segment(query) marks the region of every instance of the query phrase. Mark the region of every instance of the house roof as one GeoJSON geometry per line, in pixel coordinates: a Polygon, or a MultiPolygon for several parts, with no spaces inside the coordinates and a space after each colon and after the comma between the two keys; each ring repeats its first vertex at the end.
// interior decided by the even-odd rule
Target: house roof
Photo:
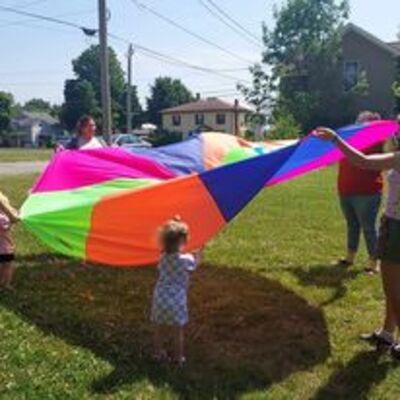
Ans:
{"type": "Polygon", "coordinates": [[[37,122],[43,122],[49,125],[54,125],[59,123],[59,121],[58,120],[47,113],[43,112],[36,112],[22,111],[18,116],[13,119],[13,121],[19,124],[26,125],[37,122]]]}
{"type": "Polygon", "coordinates": [[[44,122],[48,124],[57,124],[59,121],[55,118],[50,115],[50,114],[43,112],[35,112],[23,111],[22,113],[22,117],[33,120],[44,122]]]}
{"type": "Polygon", "coordinates": [[[350,23],[345,26],[343,33],[344,35],[349,32],[354,32],[360,35],[372,43],[379,47],[395,56],[400,56],[399,42],[390,43],[386,43],[377,37],[360,27],[352,23],[350,23]]]}
{"type": "MultiPolygon", "coordinates": [[[[211,98],[201,99],[194,102],[190,102],[179,106],[165,109],[160,112],[164,114],[175,113],[182,113],[205,112],[228,111],[235,111],[235,105],[233,104],[215,97],[211,98]]],[[[238,105],[238,111],[247,112],[251,112],[251,109],[242,105],[238,105]]]]}
{"type": "Polygon", "coordinates": [[[387,43],[387,44],[398,52],[400,56],[400,39],[399,41],[391,42],[387,43]]]}

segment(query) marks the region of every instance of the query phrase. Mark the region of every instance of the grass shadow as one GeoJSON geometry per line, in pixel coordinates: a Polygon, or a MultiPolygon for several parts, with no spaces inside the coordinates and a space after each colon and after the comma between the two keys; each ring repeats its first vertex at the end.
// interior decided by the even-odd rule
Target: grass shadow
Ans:
{"type": "Polygon", "coordinates": [[[347,364],[341,368],[331,376],[325,386],[321,387],[312,400],[349,399],[355,400],[360,399],[368,399],[371,389],[386,378],[390,365],[388,362],[380,362],[381,355],[375,351],[359,353],[347,364]]]}
{"type": "Polygon", "coordinates": [[[326,360],[330,353],[330,349],[326,323],[321,310],[309,304],[303,299],[277,282],[237,268],[203,265],[193,277],[190,299],[191,321],[187,330],[187,349],[189,363],[183,371],[157,366],[148,358],[151,353],[151,326],[148,319],[151,295],[156,275],[152,268],[116,269],[88,266],[77,266],[69,260],[51,255],[18,259],[21,267],[17,276],[15,293],[0,295],[0,303],[46,332],[59,337],[71,344],[88,349],[113,366],[113,372],[93,382],[91,389],[94,393],[107,394],[117,392],[122,385],[132,384],[142,379],[149,379],[155,386],[169,387],[181,398],[235,398],[248,391],[263,389],[284,379],[292,373],[308,369],[326,360]]]}
{"type": "Polygon", "coordinates": [[[347,292],[346,282],[356,278],[361,272],[353,269],[347,269],[339,266],[325,265],[319,265],[315,266],[310,266],[309,268],[301,267],[290,268],[287,270],[297,277],[302,286],[313,286],[321,288],[330,288],[334,290],[332,296],[321,304],[321,306],[326,306],[339,300],[345,296],[347,292]]]}

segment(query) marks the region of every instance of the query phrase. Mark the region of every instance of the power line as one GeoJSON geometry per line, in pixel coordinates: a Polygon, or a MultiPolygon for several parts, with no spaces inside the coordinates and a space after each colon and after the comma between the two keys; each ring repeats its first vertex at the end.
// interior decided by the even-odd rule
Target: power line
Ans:
{"type": "Polygon", "coordinates": [[[24,75],[22,76],[31,75],[48,75],[50,74],[55,75],[62,74],[66,71],[57,70],[59,71],[53,70],[39,70],[41,71],[35,70],[14,71],[16,70],[12,71],[0,71],[0,76],[9,76],[24,75]]]}
{"type": "MultiPolygon", "coordinates": [[[[34,22],[24,22],[20,21],[16,23],[12,25],[16,27],[21,27],[33,29],[47,30],[65,33],[72,34],[74,34],[78,31],[74,30],[73,31],[61,28],[50,27],[48,26],[38,25],[34,22]]],[[[3,20],[0,21],[4,23],[9,23],[9,21],[3,20]]]]}
{"type": "Polygon", "coordinates": [[[44,85],[49,86],[53,86],[60,85],[60,82],[39,81],[38,81],[29,81],[25,82],[12,82],[0,83],[0,86],[6,87],[9,86],[27,86],[25,85],[34,86],[40,86],[44,85]]]}
{"type": "Polygon", "coordinates": [[[34,6],[41,3],[48,1],[49,0],[37,0],[26,3],[23,3],[19,5],[16,6],[16,8],[21,9],[34,6]]]}
{"type": "MultiPolygon", "coordinates": [[[[146,56],[156,59],[165,63],[169,63],[175,65],[192,69],[201,72],[215,75],[227,79],[233,80],[237,82],[249,83],[249,81],[228,75],[220,71],[208,68],[193,64],[187,62],[151,49],[141,45],[133,43],[136,49],[146,56]]],[[[82,30],[85,34],[94,35],[98,30],[83,27],[75,23],[57,18],[51,17],[19,10],[14,8],[0,6],[0,10],[1,10],[27,16],[34,18],[75,28],[82,30]]],[[[109,33],[108,36],[126,43],[131,43],[131,41],[114,34],[109,33]]]]}
{"type": "Polygon", "coordinates": [[[252,64],[252,62],[223,47],[212,41],[192,31],[181,25],[175,21],[158,12],[149,6],[139,2],[138,0],[132,0],[130,1],[139,8],[143,9],[149,12],[158,18],[164,21],[178,29],[195,38],[235,58],[248,63],[252,64]]]}
{"type": "Polygon", "coordinates": [[[206,91],[208,90],[203,91],[201,90],[197,90],[197,92],[199,92],[203,94],[208,94],[213,95],[213,94],[217,95],[218,94],[235,93],[240,93],[240,92],[232,88],[229,89],[231,90],[227,89],[214,90],[206,91]]]}
{"type": "Polygon", "coordinates": [[[262,44],[259,37],[252,32],[245,28],[245,27],[232,17],[217,4],[212,0],[199,0],[202,5],[208,9],[211,13],[222,21],[222,19],[227,26],[227,21],[222,18],[221,15],[231,23],[235,27],[245,34],[254,41],[255,40],[257,44],[262,47],[262,44]],[[212,7],[219,13],[219,17],[217,17],[218,14],[212,11],[211,8],[212,7]],[[206,1],[209,6],[205,3],[206,1]]]}
{"type": "Polygon", "coordinates": [[[149,49],[144,48],[141,46],[135,46],[140,52],[141,50],[142,55],[155,59],[162,62],[171,64],[176,66],[188,68],[199,72],[211,74],[219,77],[237,82],[250,83],[249,81],[221,73],[216,70],[214,70],[196,65],[187,63],[181,60],[176,59],[169,56],[159,55],[159,53],[149,49]]]}
{"type": "Polygon", "coordinates": [[[92,36],[96,34],[98,30],[88,28],[69,21],[59,19],[54,17],[50,17],[25,11],[10,7],[0,6],[0,10],[8,12],[38,19],[50,22],[79,29],[87,35],[92,36]]]}
{"type": "MultiPolygon", "coordinates": [[[[55,16],[54,18],[56,18],[67,17],[92,13],[96,10],[92,9],[85,9],[87,10],[76,11],[78,12],[60,14],[55,16]]],[[[0,28],[6,27],[7,26],[18,25],[22,25],[26,26],[26,22],[27,23],[31,22],[31,17],[29,20],[25,19],[23,20],[4,22],[0,24],[0,28]]]]}
{"type": "MultiPolygon", "coordinates": [[[[136,49],[144,55],[158,60],[164,62],[179,66],[184,67],[205,73],[213,74],[223,78],[233,80],[237,82],[250,83],[249,81],[245,80],[222,73],[217,70],[204,67],[193,64],[187,62],[176,58],[151,49],[136,43],[132,43],[136,49]]],[[[130,41],[115,34],[109,33],[110,37],[127,43],[131,43],[130,41]]]]}
{"type": "Polygon", "coordinates": [[[217,71],[222,72],[236,72],[249,71],[249,67],[243,67],[241,68],[236,68],[220,69],[216,69],[217,71]]]}
{"type": "Polygon", "coordinates": [[[237,97],[239,93],[236,92],[224,94],[213,95],[213,97],[224,98],[228,98],[237,97]]]}
{"type": "Polygon", "coordinates": [[[257,46],[258,48],[262,48],[262,46],[257,40],[257,42],[253,39],[243,35],[243,32],[239,30],[236,26],[232,25],[224,18],[213,9],[206,3],[202,0],[199,0],[199,3],[213,16],[229,28],[239,35],[243,39],[252,44],[257,46]]]}

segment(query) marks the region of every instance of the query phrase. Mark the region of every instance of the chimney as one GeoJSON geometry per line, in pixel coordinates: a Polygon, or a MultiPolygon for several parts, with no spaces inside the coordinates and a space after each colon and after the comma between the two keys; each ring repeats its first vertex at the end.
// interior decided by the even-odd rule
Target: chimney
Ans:
{"type": "Polygon", "coordinates": [[[199,101],[201,98],[200,93],[196,93],[196,101],[199,101]]]}
{"type": "Polygon", "coordinates": [[[238,116],[239,103],[238,99],[235,99],[234,104],[234,134],[237,136],[239,136],[240,132],[239,131],[239,114],[238,116]]]}

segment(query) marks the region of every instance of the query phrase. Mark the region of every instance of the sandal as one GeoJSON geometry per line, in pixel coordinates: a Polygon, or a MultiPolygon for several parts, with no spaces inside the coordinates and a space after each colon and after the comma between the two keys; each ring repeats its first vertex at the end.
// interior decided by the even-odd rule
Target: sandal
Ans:
{"type": "Polygon", "coordinates": [[[175,364],[179,367],[177,368],[183,368],[185,366],[186,362],[186,358],[183,356],[181,357],[177,360],[175,360],[175,364]]]}
{"type": "Polygon", "coordinates": [[[391,341],[384,337],[379,334],[378,332],[374,331],[374,332],[367,334],[362,334],[360,335],[360,339],[376,347],[376,350],[379,352],[386,351],[392,347],[393,345],[393,341],[391,341]]]}
{"type": "Polygon", "coordinates": [[[379,269],[371,267],[366,267],[364,270],[364,271],[367,275],[371,275],[371,276],[379,274],[379,269]]]}
{"type": "Polygon", "coordinates": [[[168,360],[168,356],[166,352],[165,351],[161,351],[163,352],[153,354],[152,358],[153,360],[154,361],[160,363],[167,362],[168,360]]]}
{"type": "Polygon", "coordinates": [[[396,361],[400,361],[400,344],[395,344],[394,346],[393,344],[390,350],[390,351],[392,358],[396,360],[396,361]]]}

